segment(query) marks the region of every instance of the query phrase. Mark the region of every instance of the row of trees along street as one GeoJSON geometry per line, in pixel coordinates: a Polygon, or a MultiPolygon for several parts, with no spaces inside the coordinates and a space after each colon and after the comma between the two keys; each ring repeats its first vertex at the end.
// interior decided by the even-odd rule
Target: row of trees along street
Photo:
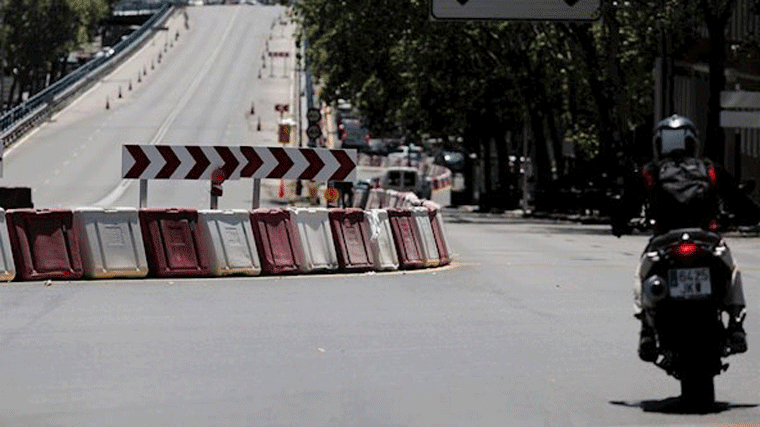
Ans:
{"type": "Polygon", "coordinates": [[[70,53],[90,41],[97,32],[99,24],[107,15],[114,0],[0,0],[0,113],[22,103],[22,94],[26,93],[32,95],[64,76],[67,72],[66,61],[70,53]]]}
{"type": "Polygon", "coordinates": [[[434,22],[429,15],[429,0],[301,0],[293,3],[293,14],[300,24],[299,41],[308,41],[306,53],[311,68],[321,85],[320,99],[331,104],[342,98],[353,102],[373,134],[401,136],[415,140],[440,137],[448,148],[462,148],[483,158],[484,177],[484,190],[480,203],[482,208],[508,208],[507,188],[509,155],[531,157],[537,190],[534,202],[537,207],[551,207],[552,190],[570,182],[587,183],[590,175],[618,171],[621,157],[641,165],[650,153],[653,122],[654,64],[665,39],[674,58],[710,63],[711,93],[708,122],[707,154],[720,162],[724,151],[719,134],[719,93],[725,87],[724,64],[741,61],[759,52],[757,39],[726,49],[725,30],[737,0],[602,0],[598,19],[592,23],[485,21],[434,22]],[[563,145],[572,140],[575,159],[562,158],[563,145]]]}

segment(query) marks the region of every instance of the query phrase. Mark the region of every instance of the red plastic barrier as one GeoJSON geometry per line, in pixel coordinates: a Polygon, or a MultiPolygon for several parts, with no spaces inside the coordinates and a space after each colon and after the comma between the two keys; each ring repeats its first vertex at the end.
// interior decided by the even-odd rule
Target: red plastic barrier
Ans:
{"type": "Polygon", "coordinates": [[[257,209],[250,212],[254,235],[262,268],[262,274],[280,274],[297,273],[300,266],[304,264],[304,257],[292,212],[284,209],[257,209]]]}
{"type": "Polygon", "coordinates": [[[416,231],[411,214],[411,210],[405,209],[389,208],[387,211],[399,260],[399,269],[423,268],[425,264],[425,260],[419,237],[416,231]]]}
{"type": "Polygon", "coordinates": [[[451,260],[448,247],[446,243],[446,239],[442,227],[442,222],[441,218],[436,216],[441,215],[439,210],[428,208],[429,216],[431,223],[434,237],[440,258],[440,265],[445,265],[450,264],[451,260]]]}
{"type": "Polygon", "coordinates": [[[373,255],[370,243],[370,228],[365,219],[363,210],[355,208],[347,209],[331,209],[329,213],[330,224],[335,244],[339,267],[342,271],[365,271],[373,268],[373,255]]]}
{"type": "Polygon", "coordinates": [[[6,217],[10,240],[13,251],[17,276],[20,280],[41,280],[52,279],[73,280],[81,278],[83,274],[83,269],[79,249],[79,237],[73,223],[73,213],[69,210],[51,210],[13,209],[6,212],[6,217]]]}
{"type": "Polygon", "coordinates": [[[146,250],[146,254],[151,274],[160,277],[210,276],[209,259],[210,242],[206,241],[199,226],[197,210],[191,209],[155,209],[149,208],[139,210],[140,223],[146,250]]]}

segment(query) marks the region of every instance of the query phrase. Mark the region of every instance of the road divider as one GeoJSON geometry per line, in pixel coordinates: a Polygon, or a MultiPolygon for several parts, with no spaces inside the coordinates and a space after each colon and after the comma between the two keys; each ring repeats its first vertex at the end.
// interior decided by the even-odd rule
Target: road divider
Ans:
{"type": "Polygon", "coordinates": [[[151,275],[161,277],[202,277],[211,275],[209,268],[209,249],[210,244],[200,229],[197,210],[191,209],[167,209],[145,208],[139,210],[140,225],[144,237],[146,253],[149,263],[151,275]]]}
{"type": "Polygon", "coordinates": [[[388,270],[397,270],[399,267],[399,260],[393,236],[393,232],[387,210],[383,209],[373,209],[364,212],[365,219],[368,223],[370,227],[370,242],[373,252],[373,261],[374,269],[379,271],[388,270]]]}
{"type": "Polygon", "coordinates": [[[114,209],[92,208],[78,208],[73,211],[74,225],[79,237],[79,247],[82,261],[84,277],[98,279],[126,277],[132,278],[147,277],[149,270],[137,209],[133,208],[118,208],[114,209]]]}
{"type": "Polygon", "coordinates": [[[255,209],[250,212],[254,235],[262,267],[262,274],[294,274],[300,272],[305,263],[302,248],[298,235],[293,212],[285,209],[255,209]]]}
{"type": "Polygon", "coordinates": [[[6,218],[16,271],[18,276],[21,280],[44,280],[48,279],[69,280],[79,279],[83,277],[83,268],[79,248],[79,238],[77,230],[73,225],[73,214],[71,210],[59,209],[44,209],[40,210],[26,209],[12,209],[6,212],[6,218]]]}
{"type": "Polygon", "coordinates": [[[0,280],[9,281],[100,279],[156,277],[198,277],[278,275],[282,274],[386,271],[441,266],[451,262],[440,210],[432,206],[426,207],[361,210],[357,208],[307,208],[232,210],[213,210],[137,208],[23,209],[0,210],[0,280]]]}
{"type": "Polygon", "coordinates": [[[397,251],[400,269],[412,269],[425,267],[425,259],[423,254],[419,235],[413,222],[411,210],[407,209],[391,208],[387,210],[391,226],[394,241],[397,251]]]}
{"type": "Polygon", "coordinates": [[[256,276],[260,274],[262,269],[255,242],[249,212],[245,210],[200,210],[198,214],[201,231],[210,245],[206,248],[209,252],[209,268],[212,276],[243,275],[256,276]]]}
{"type": "Polygon", "coordinates": [[[12,281],[16,276],[16,271],[12,249],[6,219],[5,210],[0,209],[0,281],[12,281]]]}
{"type": "Polygon", "coordinates": [[[307,273],[325,271],[333,271],[338,269],[339,265],[332,233],[330,229],[330,224],[328,220],[328,210],[325,208],[298,208],[289,210],[293,213],[297,227],[304,256],[304,261],[301,267],[301,271],[307,273]]]}
{"type": "Polygon", "coordinates": [[[346,272],[354,272],[372,270],[374,262],[370,240],[370,227],[364,216],[364,212],[360,209],[349,208],[347,209],[334,209],[329,211],[329,219],[336,247],[340,269],[346,272]]]}

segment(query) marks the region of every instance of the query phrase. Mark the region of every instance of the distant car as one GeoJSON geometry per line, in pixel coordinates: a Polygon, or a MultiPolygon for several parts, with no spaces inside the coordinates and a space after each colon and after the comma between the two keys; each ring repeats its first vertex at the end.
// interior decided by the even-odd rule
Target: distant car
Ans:
{"type": "Polygon", "coordinates": [[[341,148],[346,149],[357,149],[360,151],[367,151],[369,148],[368,136],[369,134],[367,129],[363,127],[358,119],[345,119],[341,121],[341,148]]]}
{"type": "Polygon", "coordinates": [[[377,155],[386,156],[395,149],[398,143],[398,140],[391,139],[385,138],[372,138],[368,140],[368,146],[367,153],[373,155],[377,155]]]}
{"type": "Polygon", "coordinates": [[[393,164],[405,164],[410,165],[423,159],[424,155],[424,151],[423,148],[414,144],[404,145],[397,147],[396,151],[388,154],[388,160],[393,164]]]}
{"type": "Polygon", "coordinates": [[[402,192],[412,192],[422,199],[430,199],[432,191],[431,183],[416,168],[410,167],[393,167],[387,169],[380,180],[380,184],[383,188],[390,189],[402,192]]]}
{"type": "Polygon", "coordinates": [[[188,0],[187,4],[190,6],[202,6],[204,5],[204,1],[202,0],[188,0]]]}

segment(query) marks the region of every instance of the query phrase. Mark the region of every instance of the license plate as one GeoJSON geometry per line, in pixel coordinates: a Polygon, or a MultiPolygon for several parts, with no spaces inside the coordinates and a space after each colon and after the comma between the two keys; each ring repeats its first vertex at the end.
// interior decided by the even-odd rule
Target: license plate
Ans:
{"type": "Polygon", "coordinates": [[[670,296],[674,298],[681,298],[685,299],[705,297],[711,295],[711,279],[709,267],[700,267],[698,268],[691,268],[673,269],[669,271],[670,296]]]}

